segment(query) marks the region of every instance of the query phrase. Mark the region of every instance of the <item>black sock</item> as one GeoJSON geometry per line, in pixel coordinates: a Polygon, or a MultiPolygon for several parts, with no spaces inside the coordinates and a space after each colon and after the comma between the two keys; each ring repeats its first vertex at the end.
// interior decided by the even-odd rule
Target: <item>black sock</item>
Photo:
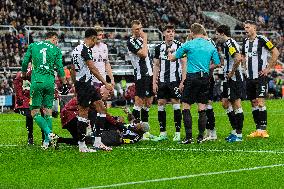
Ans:
{"type": "Polygon", "coordinates": [[[106,119],[106,114],[101,114],[99,113],[98,112],[97,117],[95,125],[95,137],[101,137],[102,132],[104,129],[104,127],[106,119]]]}
{"type": "Polygon", "coordinates": [[[149,108],[142,108],[141,111],[141,121],[144,122],[148,122],[149,112],[149,108]]]}
{"type": "Polygon", "coordinates": [[[238,134],[242,134],[243,125],[244,117],[243,111],[242,108],[238,108],[240,109],[235,110],[235,114],[236,128],[236,133],[238,134]]]}
{"type": "Polygon", "coordinates": [[[259,116],[259,109],[257,108],[258,109],[253,109],[252,112],[253,117],[256,127],[256,129],[260,129],[259,116]]]}
{"type": "Polygon", "coordinates": [[[174,109],[174,120],[176,131],[176,132],[180,132],[181,124],[182,115],[181,114],[181,110],[180,109],[176,109],[175,111],[174,109]]]}
{"type": "Polygon", "coordinates": [[[135,104],[132,111],[132,115],[133,115],[135,119],[139,119],[140,121],[140,115],[141,107],[135,106],[135,104]]]}
{"type": "Polygon", "coordinates": [[[79,142],[85,142],[86,134],[86,129],[88,126],[88,122],[87,118],[79,117],[78,118],[77,124],[78,134],[78,138],[79,142]]]}
{"type": "Polygon", "coordinates": [[[182,111],[183,115],[184,127],[185,127],[186,137],[187,139],[191,139],[192,137],[192,117],[189,109],[185,109],[182,111]]]}
{"type": "Polygon", "coordinates": [[[206,112],[207,120],[206,129],[208,129],[213,130],[215,127],[215,117],[213,109],[207,109],[206,112]]]}
{"type": "Polygon", "coordinates": [[[158,111],[158,119],[160,128],[160,132],[165,132],[166,130],[166,112],[164,111],[158,111]]]}
{"type": "Polygon", "coordinates": [[[199,136],[203,136],[206,126],[207,120],[206,114],[205,110],[201,110],[203,111],[198,111],[199,115],[198,124],[199,136]]]}
{"type": "Polygon", "coordinates": [[[59,137],[57,141],[57,143],[64,143],[70,145],[78,145],[78,141],[77,141],[73,138],[67,138],[59,137]]]}
{"type": "Polygon", "coordinates": [[[259,128],[262,130],[266,130],[267,122],[267,111],[265,106],[261,108],[259,108],[259,128]]]}
{"type": "MultiPolygon", "coordinates": [[[[90,109],[88,113],[88,118],[90,121],[90,123],[93,134],[94,135],[96,130],[95,125],[97,118],[97,113],[95,109],[91,108],[90,109]]],[[[94,137],[93,135],[92,138],[94,137]]]]}
{"type": "Polygon", "coordinates": [[[28,139],[33,139],[33,119],[31,115],[27,115],[26,118],[26,128],[28,132],[28,139]]]}
{"type": "Polygon", "coordinates": [[[231,124],[233,130],[237,129],[236,128],[236,127],[235,112],[232,110],[228,112],[227,111],[227,115],[229,119],[230,124],[231,124]]]}

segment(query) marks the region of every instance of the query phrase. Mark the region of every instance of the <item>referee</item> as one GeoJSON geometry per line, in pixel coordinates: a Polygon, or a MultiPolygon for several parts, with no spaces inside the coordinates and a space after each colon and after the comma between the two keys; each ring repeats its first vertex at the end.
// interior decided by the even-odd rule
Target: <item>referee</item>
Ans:
{"type": "Polygon", "coordinates": [[[212,43],[206,40],[204,35],[206,32],[204,27],[201,24],[195,23],[192,24],[190,29],[194,40],[188,41],[181,46],[174,55],[169,53],[169,59],[172,61],[183,58],[185,53],[187,57],[187,72],[186,79],[183,83],[183,93],[182,97],[183,113],[183,118],[185,129],[186,134],[186,138],[181,142],[184,144],[188,144],[193,143],[192,134],[192,117],[190,111],[191,105],[198,102],[198,111],[199,115],[198,124],[199,133],[197,139],[197,143],[201,143],[203,140],[203,135],[206,127],[207,119],[205,109],[208,102],[209,82],[209,75],[210,63],[212,59],[215,64],[220,64],[220,61],[218,53],[216,49],[212,43]]]}

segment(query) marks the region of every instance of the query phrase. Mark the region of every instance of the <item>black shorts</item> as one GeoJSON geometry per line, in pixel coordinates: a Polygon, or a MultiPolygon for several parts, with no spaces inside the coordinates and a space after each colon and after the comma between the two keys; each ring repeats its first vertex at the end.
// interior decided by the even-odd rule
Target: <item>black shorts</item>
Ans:
{"type": "Polygon", "coordinates": [[[212,76],[210,76],[209,81],[209,85],[208,100],[214,101],[213,100],[214,94],[213,90],[214,92],[215,80],[214,82],[214,77],[212,76]]]}
{"type": "Polygon", "coordinates": [[[210,75],[206,74],[201,77],[200,74],[187,74],[186,79],[184,82],[184,88],[182,96],[182,102],[184,102],[190,104],[199,103],[206,104],[208,103],[209,83],[209,76],[210,75]]]}
{"type": "Polygon", "coordinates": [[[173,82],[169,83],[159,83],[158,86],[157,99],[179,99],[181,98],[181,94],[179,88],[179,83],[177,82],[173,82]]]}
{"type": "Polygon", "coordinates": [[[223,84],[222,97],[222,98],[226,98],[230,100],[230,101],[234,101],[238,99],[242,99],[243,83],[243,81],[241,80],[233,81],[235,80],[229,79],[228,81],[224,81],[223,84]]]}
{"type": "Polygon", "coordinates": [[[267,81],[267,77],[265,75],[264,77],[260,77],[255,79],[247,79],[246,82],[246,87],[247,99],[249,100],[253,100],[257,98],[265,98],[267,95],[267,85],[268,85],[267,81]]]}
{"type": "Polygon", "coordinates": [[[153,95],[153,90],[152,83],[153,77],[151,76],[145,76],[140,79],[135,81],[135,84],[136,96],[141,97],[139,98],[152,97],[153,95]]]}
{"type": "Polygon", "coordinates": [[[88,82],[80,81],[76,81],[75,84],[75,88],[77,95],[78,106],[79,105],[85,107],[89,107],[92,102],[96,101],[101,99],[100,95],[95,86],[92,85],[90,81],[88,82]]]}

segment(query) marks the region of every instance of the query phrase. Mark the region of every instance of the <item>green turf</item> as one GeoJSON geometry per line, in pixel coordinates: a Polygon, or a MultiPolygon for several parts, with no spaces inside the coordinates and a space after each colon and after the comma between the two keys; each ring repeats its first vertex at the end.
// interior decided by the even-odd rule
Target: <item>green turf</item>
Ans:
{"type": "MultiPolygon", "coordinates": [[[[214,104],[218,137],[218,141],[200,144],[182,145],[170,141],[175,131],[173,121],[173,111],[171,105],[167,106],[168,133],[170,140],[158,143],[146,141],[114,148],[113,152],[100,152],[89,154],[79,153],[77,148],[61,145],[58,150],[50,149],[44,151],[39,147],[41,138],[39,128],[35,123],[35,146],[31,147],[26,145],[26,134],[24,117],[17,114],[0,114],[0,188],[17,188],[21,189],[36,188],[83,188],[124,183],[129,185],[115,186],[109,188],[190,188],[284,188],[284,166],[236,172],[221,172],[273,165],[284,164],[284,129],[283,125],[284,105],[282,100],[267,101],[268,115],[268,130],[270,135],[270,139],[248,139],[244,137],[243,143],[230,144],[225,142],[224,139],[230,131],[229,122],[219,102],[214,104]],[[131,183],[140,181],[149,181],[144,183],[129,184],[131,183]],[[155,180],[155,179],[169,178],[165,180],[155,180]],[[209,174],[216,173],[214,176],[209,174]]],[[[249,102],[243,102],[243,108],[245,112],[244,135],[249,134],[254,128],[249,102]]],[[[153,106],[150,111],[151,132],[156,135],[160,134],[157,119],[157,106],[153,106]]],[[[60,128],[60,119],[53,119],[54,131],[63,136],[69,136],[67,132],[60,128]]],[[[197,136],[197,115],[196,108],[194,105],[192,109],[194,136],[197,136]]],[[[123,110],[115,108],[108,110],[115,115],[123,115],[123,110]]],[[[181,135],[184,136],[184,128],[181,135]]]]}

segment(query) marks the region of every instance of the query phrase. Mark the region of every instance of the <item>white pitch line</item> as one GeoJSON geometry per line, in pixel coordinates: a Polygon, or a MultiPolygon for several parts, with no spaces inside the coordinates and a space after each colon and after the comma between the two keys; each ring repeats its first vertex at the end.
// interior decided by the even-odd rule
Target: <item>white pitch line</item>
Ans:
{"type": "MultiPolygon", "coordinates": [[[[242,153],[261,153],[280,154],[284,154],[284,151],[263,150],[250,150],[232,149],[233,150],[227,149],[210,149],[192,148],[162,148],[144,147],[118,147],[114,148],[117,149],[136,150],[151,150],[155,151],[159,150],[164,151],[183,151],[208,152],[230,152],[235,153],[233,152],[242,153]]],[[[0,147],[22,147],[26,145],[5,144],[0,144],[0,147]]],[[[59,146],[62,148],[69,148],[73,146],[71,146],[59,146]]]]}
{"type": "Polygon", "coordinates": [[[8,144],[0,144],[0,147],[18,147],[20,145],[8,144]]]}
{"type": "Polygon", "coordinates": [[[234,152],[251,153],[265,153],[280,154],[284,154],[284,151],[280,151],[264,150],[243,150],[237,149],[233,150],[227,149],[210,149],[192,148],[158,148],[142,147],[144,148],[136,147],[117,147],[120,149],[124,149],[141,150],[152,150],[157,151],[155,150],[168,151],[192,151],[209,152],[234,152]]]}
{"type": "Polygon", "coordinates": [[[217,172],[213,172],[194,174],[174,177],[164,178],[155,179],[139,181],[131,182],[119,183],[108,185],[93,186],[84,188],[78,188],[81,189],[90,189],[105,188],[109,188],[122,186],[131,185],[142,184],[147,183],[160,182],[164,181],[177,180],[185,179],[197,177],[208,176],[213,175],[217,175],[231,173],[236,173],[246,171],[251,171],[260,169],[264,169],[278,167],[283,167],[284,165],[284,164],[273,164],[275,165],[261,166],[249,168],[237,169],[233,170],[229,170],[217,172]]]}

